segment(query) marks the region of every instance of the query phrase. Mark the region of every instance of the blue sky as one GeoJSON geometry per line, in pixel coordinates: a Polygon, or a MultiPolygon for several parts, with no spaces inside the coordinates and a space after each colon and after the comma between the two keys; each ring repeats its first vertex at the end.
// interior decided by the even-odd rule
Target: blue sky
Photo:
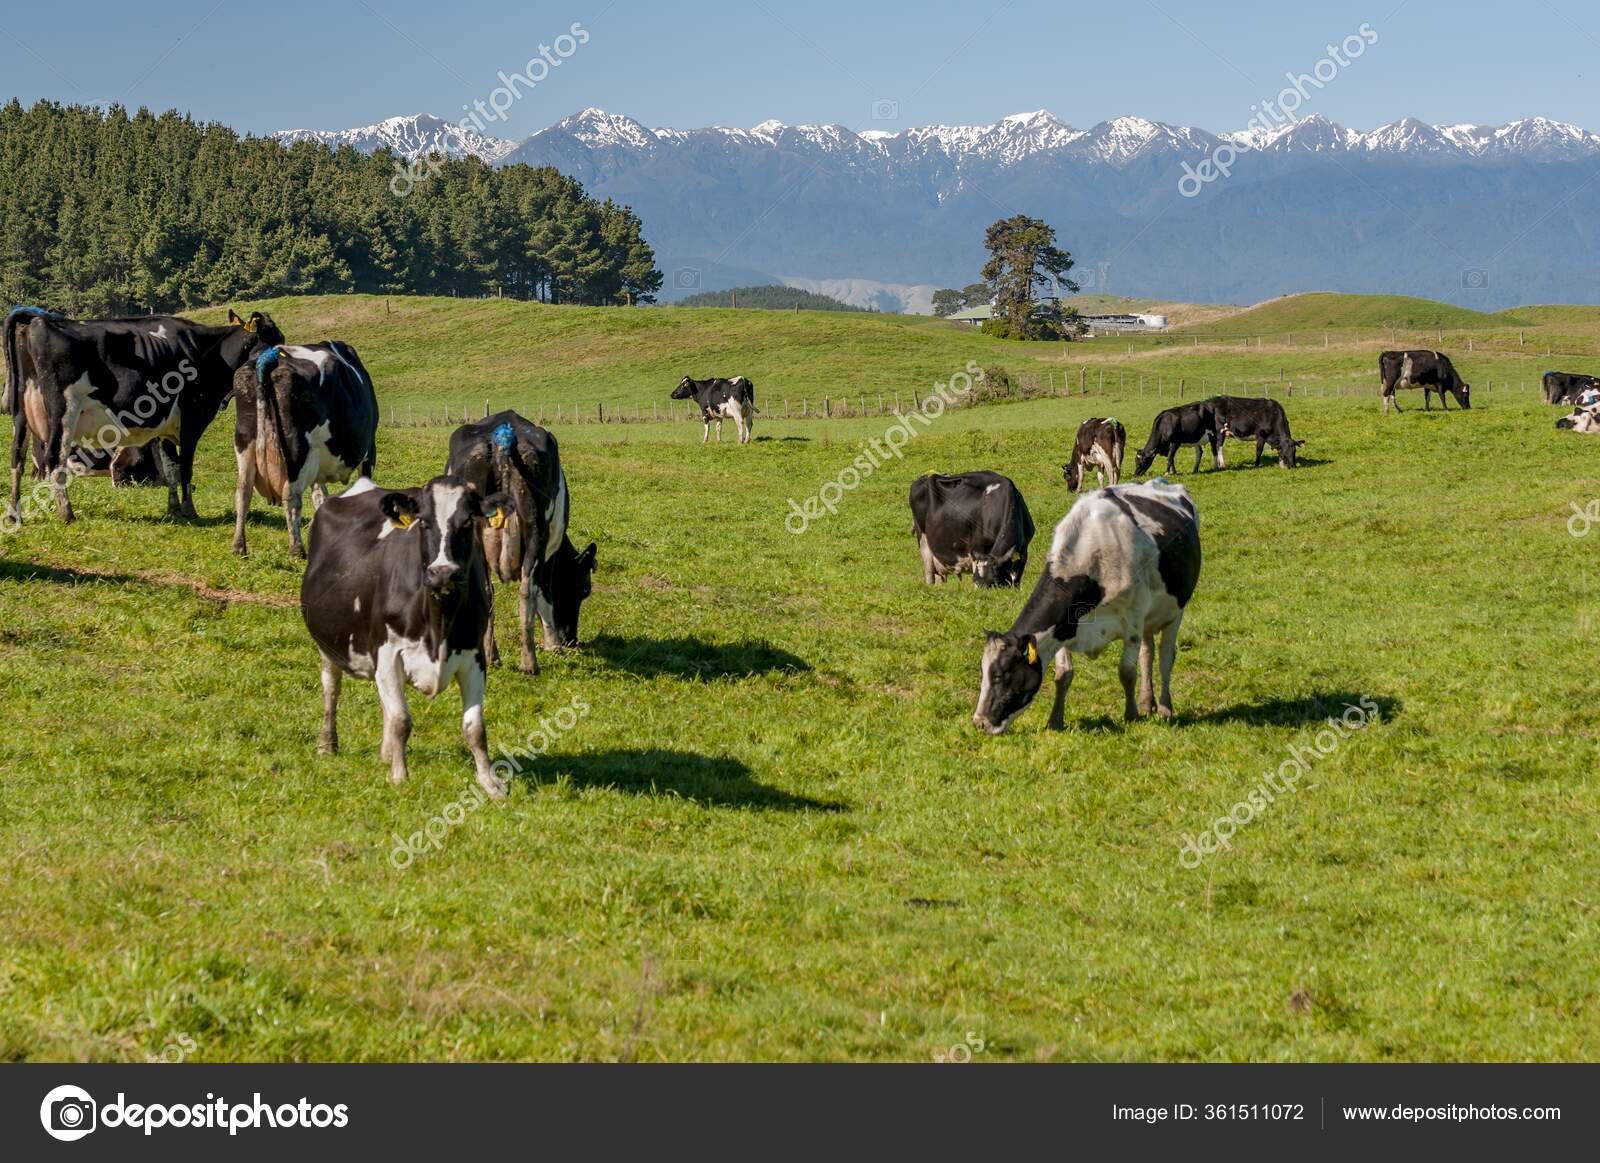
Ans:
{"type": "Polygon", "coordinates": [[[1432,122],[1497,122],[1539,114],[1600,130],[1600,11],[1571,1],[1511,7],[1482,0],[1195,4],[1169,0],[1070,4],[1037,0],[900,3],[827,0],[724,0],[678,4],[617,0],[422,2],[418,0],[278,0],[265,4],[188,0],[141,4],[93,0],[0,23],[0,96],[178,108],[252,132],[292,127],[342,128],[414,111],[458,118],[462,106],[482,99],[576,22],[589,38],[489,129],[517,139],[587,105],[633,115],[651,126],[751,125],[768,118],[891,130],[929,123],[989,123],[1009,113],[1045,108],[1077,127],[1125,113],[1216,130],[1242,128],[1255,104],[1283,88],[1285,71],[1308,72],[1336,44],[1368,23],[1378,40],[1302,108],[1362,130],[1409,113],[1432,122]]]}

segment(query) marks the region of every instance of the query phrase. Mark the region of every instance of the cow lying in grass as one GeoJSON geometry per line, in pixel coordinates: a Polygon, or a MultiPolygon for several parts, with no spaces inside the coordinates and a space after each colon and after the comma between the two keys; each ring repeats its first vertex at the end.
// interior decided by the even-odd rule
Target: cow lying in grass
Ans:
{"type": "Polygon", "coordinates": [[[1578,433],[1589,434],[1600,432],[1600,404],[1591,406],[1575,408],[1572,413],[1557,420],[1554,425],[1559,429],[1570,430],[1578,433]]]}
{"type": "Polygon", "coordinates": [[[1151,712],[1154,636],[1160,632],[1161,688],[1156,710],[1165,718],[1173,715],[1170,681],[1181,623],[1201,571],[1201,550],[1196,509],[1184,487],[1160,480],[1102,489],[1080,499],[1056,528],[1046,568],[1010,631],[987,633],[981,664],[981,688],[973,722],[984,731],[998,735],[1031,703],[1043,684],[1045,661],[1054,656],[1055,702],[1047,726],[1061,730],[1075,653],[1095,658],[1115,639],[1124,643],[1118,672],[1125,692],[1125,717],[1130,720],[1151,712]]]}

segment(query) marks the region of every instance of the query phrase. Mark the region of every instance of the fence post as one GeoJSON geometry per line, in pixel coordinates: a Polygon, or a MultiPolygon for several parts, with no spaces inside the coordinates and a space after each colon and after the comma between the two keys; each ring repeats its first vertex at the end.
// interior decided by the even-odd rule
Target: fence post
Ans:
{"type": "Polygon", "coordinates": [[[484,409],[483,413],[484,419],[488,417],[490,413],[489,408],[489,401],[486,399],[484,402],[484,409]]]}
{"type": "Polygon", "coordinates": [[[562,423],[563,412],[562,409],[562,405],[558,403],[557,417],[556,421],[558,424],[562,423]]]}
{"type": "Polygon", "coordinates": [[[897,391],[893,393],[894,405],[894,412],[897,416],[901,414],[901,405],[899,396],[897,391]]]}
{"type": "Polygon", "coordinates": [[[603,404],[597,404],[596,409],[597,423],[604,423],[603,404]]]}
{"type": "Polygon", "coordinates": [[[831,417],[831,402],[829,397],[825,395],[823,399],[823,411],[825,417],[831,417]]]}

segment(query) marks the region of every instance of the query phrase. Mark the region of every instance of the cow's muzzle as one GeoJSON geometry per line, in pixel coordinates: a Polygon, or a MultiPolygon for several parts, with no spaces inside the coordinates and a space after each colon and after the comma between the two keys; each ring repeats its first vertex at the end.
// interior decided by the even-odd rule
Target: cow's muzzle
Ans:
{"type": "Polygon", "coordinates": [[[440,593],[447,592],[453,588],[460,574],[460,568],[453,564],[431,565],[426,572],[426,580],[430,589],[440,593]]]}

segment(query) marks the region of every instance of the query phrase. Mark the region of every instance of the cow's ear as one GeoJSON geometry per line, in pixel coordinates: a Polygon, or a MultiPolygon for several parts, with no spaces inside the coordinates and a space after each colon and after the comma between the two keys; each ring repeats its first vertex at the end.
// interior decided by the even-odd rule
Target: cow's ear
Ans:
{"type": "Polygon", "coordinates": [[[1306,443],[1304,439],[1294,440],[1295,447],[1302,447],[1306,443]]]}
{"type": "Polygon", "coordinates": [[[472,494],[480,515],[485,519],[491,528],[498,529],[504,528],[513,513],[512,499],[509,493],[498,492],[480,500],[475,492],[472,494]]]}
{"type": "Polygon", "coordinates": [[[229,323],[242,326],[244,322],[235,312],[234,310],[230,308],[228,314],[229,323]]]}
{"type": "Polygon", "coordinates": [[[419,509],[415,500],[405,493],[387,493],[380,502],[380,507],[386,518],[397,528],[406,529],[415,521],[419,513],[419,509]]]}
{"type": "Polygon", "coordinates": [[[597,557],[597,546],[595,542],[591,542],[583,551],[580,557],[580,564],[592,567],[597,557]]]}

